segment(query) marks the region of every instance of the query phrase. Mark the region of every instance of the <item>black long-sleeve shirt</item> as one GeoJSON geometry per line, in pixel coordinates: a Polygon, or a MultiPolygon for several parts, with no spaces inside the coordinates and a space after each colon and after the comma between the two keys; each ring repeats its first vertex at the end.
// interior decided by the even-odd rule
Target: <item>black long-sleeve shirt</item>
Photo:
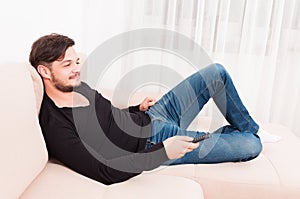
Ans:
{"type": "Polygon", "coordinates": [[[50,158],[57,159],[68,167],[81,174],[105,184],[110,184],[123,181],[137,175],[145,170],[150,170],[157,167],[168,160],[164,147],[162,143],[158,143],[150,148],[145,149],[147,139],[151,134],[151,125],[150,118],[144,112],[140,112],[137,107],[129,107],[129,111],[116,108],[106,99],[96,91],[91,89],[87,84],[83,83],[75,91],[86,97],[89,101],[89,105],[81,107],[68,107],[58,108],[45,92],[39,116],[40,123],[50,158]]]}

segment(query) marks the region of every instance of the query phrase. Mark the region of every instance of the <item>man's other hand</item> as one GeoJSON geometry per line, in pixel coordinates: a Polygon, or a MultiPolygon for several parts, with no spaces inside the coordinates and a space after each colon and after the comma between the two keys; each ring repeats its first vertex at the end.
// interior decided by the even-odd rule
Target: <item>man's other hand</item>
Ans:
{"type": "Polygon", "coordinates": [[[183,157],[186,153],[190,152],[197,148],[199,145],[199,143],[192,143],[193,138],[188,136],[174,136],[169,138],[164,141],[163,142],[167,155],[169,159],[175,159],[183,157]]]}
{"type": "Polygon", "coordinates": [[[148,108],[152,106],[156,103],[156,99],[148,97],[146,97],[140,105],[139,108],[140,111],[144,111],[148,110],[148,108]]]}

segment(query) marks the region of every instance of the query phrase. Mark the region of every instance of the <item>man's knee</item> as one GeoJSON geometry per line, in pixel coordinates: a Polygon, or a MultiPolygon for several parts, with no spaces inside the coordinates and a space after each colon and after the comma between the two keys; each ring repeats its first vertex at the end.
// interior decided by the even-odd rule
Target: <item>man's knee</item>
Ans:
{"type": "Polygon", "coordinates": [[[204,72],[203,75],[204,74],[203,76],[205,76],[205,72],[207,76],[214,76],[218,78],[216,79],[220,79],[220,77],[223,81],[226,80],[227,76],[229,76],[229,74],[226,69],[222,64],[216,63],[214,63],[210,65],[203,69],[205,70],[202,71],[201,69],[200,72],[204,72]]]}
{"type": "Polygon", "coordinates": [[[213,64],[216,69],[223,79],[226,79],[227,76],[229,76],[229,74],[225,67],[221,64],[217,63],[216,63],[214,64],[213,64]]]}
{"type": "Polygon", "coordinates": [[[254,137],[249,138],[245,143],[243,150],[244,150],[244,156],[242,160],[240,161],[248,161],[253,159],[257,157],[258,157],[262,150],[262,145],[260,139],[255,135],[252,136],[254,137]]]}

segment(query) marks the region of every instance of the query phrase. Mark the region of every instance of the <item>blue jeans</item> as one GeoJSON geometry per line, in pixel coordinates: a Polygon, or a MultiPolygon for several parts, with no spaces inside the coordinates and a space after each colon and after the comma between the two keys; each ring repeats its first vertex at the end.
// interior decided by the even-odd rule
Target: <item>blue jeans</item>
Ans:
{"type": "Polygon", "coordinates": [[[220,111],[226,119],[230,125],[223,126],[211,134],[210,138],[201,142],[199,147],[181,158],[166,162],[166,164],[210,163],[231,162],[248,161],[258,156],[262,149],[262,145],[259,138],[256,134],[259,128],[258,124],[253,120],[240,99],[230,76],[223,66],[219,64],[212,64],[198,71],[180,83],[166,94],[153,106],[149,108],[146,112],[151,119],[152,125],[152,137],[148,140],[153,143],[161,142],[170,137],[177,135],[185,135],[195,137],[198,135],[205,134],[205,132],[187,130],[187,128],[211,97],[220,111]]]}

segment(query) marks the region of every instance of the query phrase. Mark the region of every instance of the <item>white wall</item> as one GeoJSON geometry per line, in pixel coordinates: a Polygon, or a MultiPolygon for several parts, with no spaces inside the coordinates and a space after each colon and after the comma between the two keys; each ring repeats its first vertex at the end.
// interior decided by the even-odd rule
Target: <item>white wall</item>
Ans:
{"type": "Polygon", "coordinates": [[[39,37],[53,32],[67,35],[75,40],[76,44],[76,50],[81,52],[90,53],[97,45],[114,35],[124,31],[124,7],[125,1],[119,0],[42,0],[8,0],[6,1],[0,0],[0,50],[1,58],[0,63],[13,62],[22,62],[27,61],[30,52],[31,44],[39,37]]]}

